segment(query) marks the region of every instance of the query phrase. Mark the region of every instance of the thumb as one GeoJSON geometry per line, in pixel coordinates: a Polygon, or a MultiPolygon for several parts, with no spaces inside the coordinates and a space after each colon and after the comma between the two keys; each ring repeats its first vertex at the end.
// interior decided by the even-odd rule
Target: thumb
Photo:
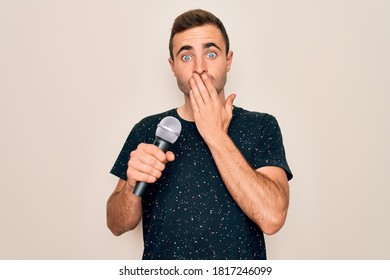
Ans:
{"type": "Polygon", "coordinates": [[[232,94],[228,96],[225,102],[225,109],[229,112],[231,112],[233,109],[233,103],[236,97],[236,94],[232,94]]]}
{"type": "Polygon", "coordinates": [[[173,152],[172,151],[168,151],[166,152],[167,162],[171,162],[175,160],[175,156],[173,152]]]}

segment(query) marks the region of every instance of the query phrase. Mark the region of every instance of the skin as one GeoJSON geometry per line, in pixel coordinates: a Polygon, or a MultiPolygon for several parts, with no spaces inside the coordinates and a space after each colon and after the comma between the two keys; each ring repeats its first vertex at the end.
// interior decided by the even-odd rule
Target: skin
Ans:
{"type": "MultiPolygon", "coordinates": [[[[168,59],[172,71],[177,80],[178,87],[184,94],[184,104],[178,108],[178,114],[185,120],[194,121],[198,130],[211,152],[226,187],[243,212],[259,226],[265,234],[271,235],[277,232],[285,222],[289,201],[289,186],[285,171],[278,167],[268,166],[254,170],[247,162],[230,138],[227,133],[232,118],[233,104],[236,95],[232,94],[225,98],[224,86],[226,82],[226,78],[232,63],[233,51],[226,52],[226,47],[220,30],[215,25],[204,25],[176,34],[173,39],[173,58],[168,59]]],[[[164,153],[153,144],[141,144],[132,153],[128,164],[127,181],[120,179],[107,204],[107,225],[116,236],[135,228],[141,219],[142,213],[141,199],[131,193],[137,181],[153,183],[160,178],[167,163],[175,159],[174,153],[170,152],[164,153]]]]}

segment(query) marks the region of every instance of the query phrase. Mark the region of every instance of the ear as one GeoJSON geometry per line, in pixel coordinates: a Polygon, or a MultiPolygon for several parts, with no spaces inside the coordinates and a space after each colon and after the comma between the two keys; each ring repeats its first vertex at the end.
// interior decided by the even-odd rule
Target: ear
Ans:
{"type": "Polygon", "coordinates": [[[172,58],[169,58],[168,61],[170,65],[171,69],[171,70],[173,73],[176,78],[176,76],[174,62],[172,58]]]}
{"type": "Polygon", "coordinates": [[[229,72],[232,64],[233,56],[233,51],[229,51],[227,55],[227,65],[226,63],[227,68],[227,72],[229,72]]]}

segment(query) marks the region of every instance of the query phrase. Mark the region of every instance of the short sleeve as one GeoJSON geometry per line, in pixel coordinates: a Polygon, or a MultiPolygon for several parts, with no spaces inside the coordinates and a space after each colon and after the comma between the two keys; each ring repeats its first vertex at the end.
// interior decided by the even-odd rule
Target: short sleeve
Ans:
{"type": "Polygon", "coordinates": [[[112,174],[124,180],[127,180],[127,174],[128,162],[130,158],[130,153],[137,148],[139,143],[153,143],[155,136],[155,131],[158,123],[161,119],[169,114],[172,114],[173,110],[171,110],[166,112],[146,117],[140,121],[133,127],[126,140],[119,154],[117,159],[114,164],[110,172],[112,174]]]}
{"type": "Polygon", "coordinates": [[[137,146],[140,141],[139,132],[137,129],[137,124],[131,131],[128,136],[119,154],[117,159],[114,164],[114,165],[111,170],[110,173],[124,180],[127,180],[127,176],[126,171],[127,173],[128,162],[130,158],[130,153],[134,150],[135,150],[137,146]]]}
{"type": "Polygon", "coordinates": [[[273,115],[266,114],[262,121],[262,125],[260,131],[259,139],[254,149],[251,160],[253,167],[258,168],[268,166],[276,166],[281,168],[285,170],[288,180],[291,180],[293,176],[287,162],[286,157],[281,131],[278,123],[275,117],[271,116],[273,115]]]}

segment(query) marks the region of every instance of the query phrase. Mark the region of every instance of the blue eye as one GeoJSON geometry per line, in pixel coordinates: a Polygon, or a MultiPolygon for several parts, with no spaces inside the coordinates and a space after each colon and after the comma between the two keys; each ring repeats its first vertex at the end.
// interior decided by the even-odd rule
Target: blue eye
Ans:
{"type": "Polygon", "coordinates": [[[182,58],[182,60],[186,62],[190,60],[191,60],[191,56],[189,55],[183,55],[182,58]]]}
{"type": "Polygon", "coordinates": [[[207,54],[207,57],[211,59],[217,58],[215,57],[217,56],[215,52],[211,52],[207,54]]]}

